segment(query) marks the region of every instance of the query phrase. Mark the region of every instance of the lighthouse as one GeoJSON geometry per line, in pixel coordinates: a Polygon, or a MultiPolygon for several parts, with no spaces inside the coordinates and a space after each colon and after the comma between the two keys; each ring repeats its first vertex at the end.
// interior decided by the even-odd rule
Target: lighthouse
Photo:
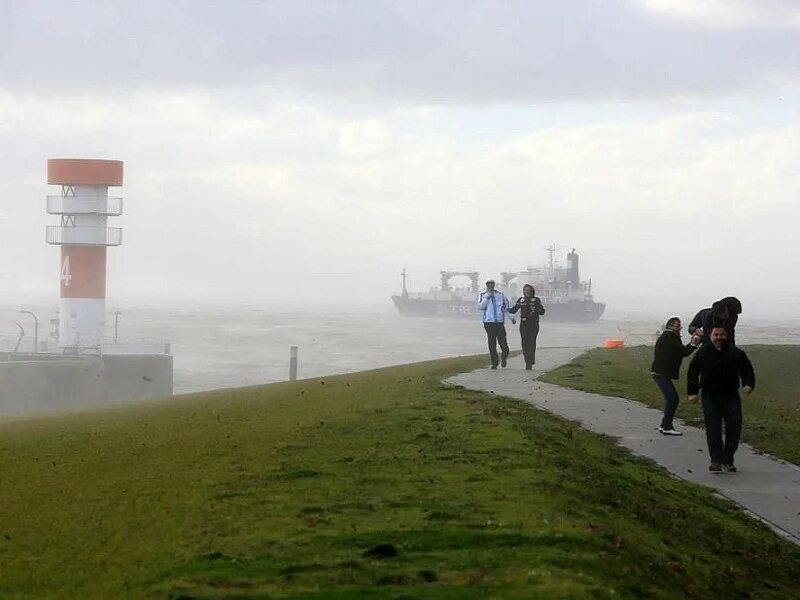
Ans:
{"type": "Polygon", "coordinates": [[[107,247],[120,245],[122,240],[122,228],[108,227],[107,218],[122,215],[122,198],[108,195],[109,187],[121,186],[123,182],[123,162],[114,160],[76,159],[49,159],[47,163],[47,184],[61,186],[60,194],[47,196],[47,213],[60,216],[60,224],[47,226],[46,243],[61,246],[59,334],[58,347],[65,352],[83,352],[101,349],[105,330],[106,265],[107,247]]]}

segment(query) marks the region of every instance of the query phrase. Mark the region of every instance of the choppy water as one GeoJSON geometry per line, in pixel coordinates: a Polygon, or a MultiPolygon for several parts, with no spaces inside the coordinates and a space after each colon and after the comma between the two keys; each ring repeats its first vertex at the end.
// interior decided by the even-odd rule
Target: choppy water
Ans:
{"type": "MultiPolygon", "coordinates": [[[[299,345],[299,378],[350,372],[416,361],[485,352],[485,335],[480,323],[475,321],[401,317],[391,312],[327,313],[311,310],[299,312],[280,312],[236,306],[176,310],[160,309],[126,309],[121,313],[119,332],[121,341],[169,340],[174,358],[174,388],[176,393],[190,392],[287,380],[290,345],[299,345]]],[[[593,324],[542,323],[538,346],[598,346],[607,338],[622,338],[628,344],[653,343],[660,324],[657,319],[629,318],[613,315],[593,324]]],[[[756,343],[800,344],[800,324],[750,324],[743,318],[737,330],[737,339],[741,344],[756,343]]],[[[19,313],[19,307],[0,307],[0,343],[13,346],[17,340],[15,321],[19,321],[27,331],[21,350],[32,341],[32,317],[19,313]]],[[[34,309],[40,319],[40,339],[45,339],[52,308],[34,309]]],[[[509,325],[509,342],[512,349],[520,348],[516,327],[509,325]]]]}

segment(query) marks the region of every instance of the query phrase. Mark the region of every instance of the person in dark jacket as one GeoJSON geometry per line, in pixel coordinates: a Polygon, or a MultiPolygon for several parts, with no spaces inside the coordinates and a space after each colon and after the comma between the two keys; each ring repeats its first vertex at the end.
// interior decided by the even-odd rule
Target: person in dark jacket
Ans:
{"type": "Polygon", "coordinates": [[[520,325],[519,327],[526,370],[531,370],[535,360],[536,347],[539,330],[539,318],[545,314],[545,310],[539,298],[535,296],[535,288],[529,284],[523,285],[523,296],[517,299],[516,304],[507,311],[512,314],[520,313],[520,325]]]}
{"type": "Polygon", "coordinates": [[[735,297],[726,297],[713,303],[712,307],[701,309],[694,317],[688,327],[689,334],[694,334],[697,330],[702,329],[703,337],[703,343],[710,344],[710,332],[713,325],[718,324],[723,325],[727,331],[728,343],[735,346],[735,327],[738,320],[738,316],[742,311],[742,306],[740,301],[735,297]]]}
{"type": "Polygon", "coordinates": [[[679,436],[683,433],[674,428],[673,419],[679,403],[679,396],[673,382],[679,378],[679,370],[684,357],[689,356],[697,347],[700,343],[699,336],[693,336],[690,343],[683,345],[680,334],[681,334],[682,324],[680,318],[673,317],[667,320],[664,330],[656,342],[654,352],[654,358],[651,368],[651,375],[658,386],[664,398],[664,411],[659,430],[663,435],[679,436]]]}
{"type": "Polygon", "coordinates": [[[739,348],[729,344],[727,340],[727,329],[723,326],[713,326],[710,332],[711,344],[703,344],[691,361],[687,377],[687,389],[690,401],[697,402],[699,390],[701,395],[710,459],[709,470],[716,473],[737,471],[734,465],[734,455],[740,439],[742,424],[742,411],[739,393],[740,381],[745,394],[750,394],[755,387],[755,374],[751,363],[745,352],[739,348]],[[725,436],[723,441],[722,428],[724,422],[725,436]]]}

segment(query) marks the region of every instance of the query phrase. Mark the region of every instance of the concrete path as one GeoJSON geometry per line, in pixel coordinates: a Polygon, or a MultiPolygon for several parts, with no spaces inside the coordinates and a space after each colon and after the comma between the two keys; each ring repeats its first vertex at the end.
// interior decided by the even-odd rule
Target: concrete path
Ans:
{"type": "MultiPolygon", "coordinates": [[[[446,382],[470,389],[490,392],[527,401],[538,407],[580,423],[588,430],[615,437],[619,444],[642,456],[652,459],[680,478],[711,487],[765,522],[779,534],[800,545],[800,467],[755,451],[742,444],[736,454],[737,473],[713,474],[708,471],[709,460],[704,430],[686,426],[676,419],[676,427],[685,433],[680,437],[665,437],[657,431],[662,412],[632,401],[582,392],[536,381],[536,377],[579,356],[585,350],[574,348],[544,348],[537,351],[537,364],[532,371],[526,371],[521,357],[510,359],[508,368],[495,370],[481,369],[449,378],[446,382]]],[[[744,428],[747,429],[747,407],[744,399],[744,428]]]]}

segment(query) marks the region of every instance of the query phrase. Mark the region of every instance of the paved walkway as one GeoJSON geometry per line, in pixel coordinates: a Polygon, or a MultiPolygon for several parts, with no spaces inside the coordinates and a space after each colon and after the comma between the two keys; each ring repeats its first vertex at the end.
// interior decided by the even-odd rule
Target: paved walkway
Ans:
{"type": "MultiPolygon", "coordinates": [[[[536,381],[536,377],[581,355],[584,350],[573,348],[544,348],[537,351],[537,364],[532,371],[525,371],[521,357],[510,359],[508,368],[496,370],[482,369],[448,378],[445,382],[471,389],[490,392],[527,401],[538,407],[580,423],[589,430],[615,437],[619,444],[642,456],[650,458],[680,478],[714,488],[722,495],[732,500],[765,522],[784,537],[800,545],[800,468],[792,464],[754,451],[748,445],[741,445],[736,455],[737,474],[713,474],[708,471],[708,456],[704,430],[686,426],[676,419],[676,427],[685,433],[680,437],[663,436],[656,429],[660,423],[661,412],[632,401],[582,392],[536,381]]],[[[747,428],[746,398],[744,404],[744,428],[747,428]]]]}

